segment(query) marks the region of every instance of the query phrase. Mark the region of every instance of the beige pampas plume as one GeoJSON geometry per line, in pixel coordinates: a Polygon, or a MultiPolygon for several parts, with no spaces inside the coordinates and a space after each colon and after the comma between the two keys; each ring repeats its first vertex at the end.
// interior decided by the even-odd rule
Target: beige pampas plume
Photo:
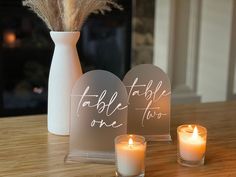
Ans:
{"type": "Polygon", "coordinates": [[[84,22],[91,13],[97,13],[99,12],[103,14],[106,11],[111,11],[112,6],[113,7],[122,10],[122,7],[116,3],[112,0],[23,0],[23,6],[27,6],[39,16],[46,24],[50,30],[55,31],[80,31],[84,22]]]}
{"type": "Polygon", "coordinates": [[[75,30],[73,29],[76,18],[76,14],[78,13],[77,10],[77,0],[64,0],[63,3],[64,10],[63,17],[63,22],[65,31],[68,31],[73,30],[71,31],[75,30]]]}

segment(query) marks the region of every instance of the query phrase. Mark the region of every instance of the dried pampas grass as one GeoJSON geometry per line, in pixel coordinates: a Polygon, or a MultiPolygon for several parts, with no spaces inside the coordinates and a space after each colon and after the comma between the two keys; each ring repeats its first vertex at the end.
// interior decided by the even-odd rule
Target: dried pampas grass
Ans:
{"type": "Polygon", "coordinates": [[[104,14],[105,11],[111,11],[112,6],[113,7],[122,10],[122,7],[116,3],[112,0],[23,0],[23,6],[27,6],[39,16],[46,24],[50,30],[55,31],[80,31],[84,22],[91,13],[100,13],[104,14]]]}

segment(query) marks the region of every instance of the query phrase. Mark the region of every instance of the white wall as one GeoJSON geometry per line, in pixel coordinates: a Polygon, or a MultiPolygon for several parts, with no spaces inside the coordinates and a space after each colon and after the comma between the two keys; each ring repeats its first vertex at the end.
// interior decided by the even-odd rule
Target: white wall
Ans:
{"type": "Polygon", "coordinates": [[[171,64],[172,46],[173,41],[172,38],[172,34],[173,18],[172,18],[174,15],[173,2],[172,0],[156,0],[155,7],[155,24],[154,37],[154,41],[156,41],[154,47],[154,57],[153,64],[158,66],[163,69],[166,73],[168,73],[169,77],[171,77],[171,70],[172,62],[171,64]]]}
{"type": "Polygon", "coordinates": [[[226,100],[227,96],[227,92],[228,72],[230,51],[231,33],[233,2],[232,0],[202,0],[201,26],[200,30],[199,61],[199,69],[198,84],[197,91],[202,97],[202,102],[217,101],[222,101],[226,100]]]}
{"type": "Polygon", "coordinates": [[[236,93],[236,67],[234,66],[236,62],[236,39],[232,40],[233,36],[236,36],[236,12],[232,9],[236,9],[234,0],[156,0],[156,21],[154,50],[154,64],[164,68],[170,75],[172,82],[173,93],[174,102],[178,103],[189,102],[196,102],[201,100],[202,102],[223,101],[232,98],[233,92],[236,93]]]}

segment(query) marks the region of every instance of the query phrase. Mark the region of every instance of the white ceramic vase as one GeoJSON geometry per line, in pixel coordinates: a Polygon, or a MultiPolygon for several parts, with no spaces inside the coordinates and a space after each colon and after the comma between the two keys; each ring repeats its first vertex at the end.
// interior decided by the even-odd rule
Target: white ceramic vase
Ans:
{"type": "Polygon", "coordinates": [[[55,44],[55,48],[51,65],[49,77],[48,90],[48,131],[54,134],[59,135],[69,135],[70,119],[70,97],[72,88],[74,85],[76,80],[82,75],[82,71],[80,62],[77,51],[76,44],[80,36],[80,32],[58,32],[52,31],[50,33],[51,37],[55,44]]]}

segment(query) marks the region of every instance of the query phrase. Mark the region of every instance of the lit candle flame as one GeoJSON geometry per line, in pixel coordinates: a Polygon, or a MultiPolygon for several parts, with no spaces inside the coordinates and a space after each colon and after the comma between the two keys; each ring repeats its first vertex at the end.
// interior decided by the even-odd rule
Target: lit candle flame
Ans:
{"type": "Polygon", "coordinates": [[[198,130],[196,126],[195,126],[193,131],[192,138],[192,139],[196,140],[198,137],[198,130]]]}
{"type": "Polygon", "coordinates": [[[129,138],[128,145],[129,143],[129,146],[133,145],[133,142],[132,138],[129,138]]]}

